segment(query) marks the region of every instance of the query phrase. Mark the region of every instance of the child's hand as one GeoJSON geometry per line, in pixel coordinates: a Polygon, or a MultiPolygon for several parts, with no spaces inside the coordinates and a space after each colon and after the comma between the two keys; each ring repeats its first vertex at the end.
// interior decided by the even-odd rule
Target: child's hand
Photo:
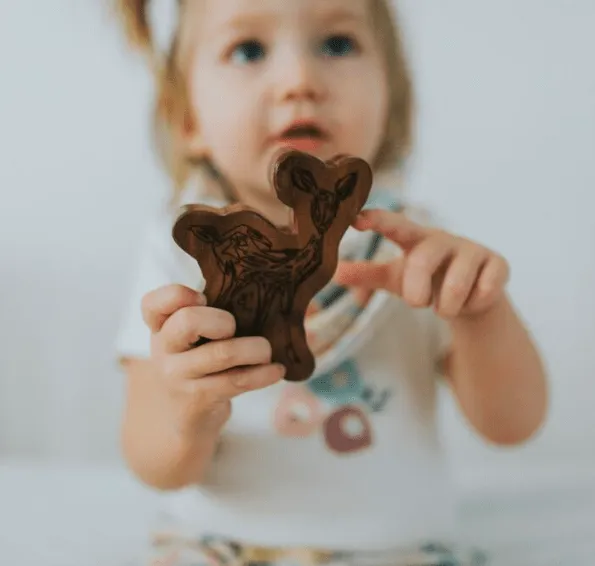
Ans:
{"type": "Polygon", "coordinates": [[[504,289],[509,277],[509,266],[501,256],[478,244],[437,229],[425,228],[406,218],[404,214],[380,210],[370,210],[361,213],[353,226],[359,230],[372,230],[381,234],[398,244],[403,251],[403,257],[386,264],[367,262],[348,263],[340,262],[334,279],[338,284],[368,288],[382,288],[401,296],[411,307],[433,307],[439,316],[450,319],[460,316],[472,316],[486,311],[503,297],[504,289]]]}
{"type": "Polygon", "coordinates": [[[143,317],[152,332],[151,355],[156,370],[154,374],[162,389],[165,409],[169,412],[175,429],[191,436],[204,429],[219,431],[231,415],[231,399],[239,394],[271,385],[282,379],[286,370],[281,366],[271,364],[271,347],[269,342],[261,337],[233,338],[236,328],[234,317],[225,311],[205,306],[206,302],[203,295],[183,286],[169,285],[158,289],[145,295],[142,304],[143,317]],[[190,346],[200,337],[214,340],[196,348],[190,346]]]}

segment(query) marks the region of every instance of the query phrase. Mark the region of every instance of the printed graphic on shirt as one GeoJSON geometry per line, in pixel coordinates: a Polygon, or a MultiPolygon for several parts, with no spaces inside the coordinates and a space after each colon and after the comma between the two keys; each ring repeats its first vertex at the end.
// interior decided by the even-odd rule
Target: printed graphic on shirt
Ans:
{"type": "Polygon", "coordinates": [[[351,453],[360,451],[369,447],[372,445],[372,434],[371,425],[365,413],[358,406],[346,406],[338,409],[329,415],[324,423],[324,436],[327,447],[331,450],[338,453],[351,453]]]}
{"type": "Polygon", "coordinates": [[[283,391],[280,397],[274,416],[274,422],[275,428],[281,435],[289,437],[306,437],[316,432],[322,424],[324,420],[324,409],[322,403],[307,389],[299,384],[288,384],[283,391]]]}
{"type": "Polygon", "coordinates": [[[287,384],[280,397],[274,415],[274,425],[277,432],[283,436],[301,438],[308,437],[320,430],[328,449],[339,454],[358,452],[373,446],[373,429],[369,415],[382,412],[391,396],[390,390],[377,390],[364,383],[357,365],[354,360],[347,360],[332,372],[321,375],[305,383],[287,384]]]}

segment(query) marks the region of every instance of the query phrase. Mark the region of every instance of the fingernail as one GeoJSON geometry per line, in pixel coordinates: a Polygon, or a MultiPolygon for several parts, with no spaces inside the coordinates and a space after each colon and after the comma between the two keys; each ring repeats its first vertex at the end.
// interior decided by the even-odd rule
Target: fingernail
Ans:
{"type": "Polygon", "coordinates": [[[279,371],[279,375],[281,379],[282,378],[286,375],[286,371],[287,371],[285,366],[281,364],[277,364],[277,366],[276,366],[279,371]]]}
{"type": "Polygon", "coordinates": [[[206,306],[207,302],[205,295],[200,292],[197,292],[197,302],[198,306],[206,306]]]}

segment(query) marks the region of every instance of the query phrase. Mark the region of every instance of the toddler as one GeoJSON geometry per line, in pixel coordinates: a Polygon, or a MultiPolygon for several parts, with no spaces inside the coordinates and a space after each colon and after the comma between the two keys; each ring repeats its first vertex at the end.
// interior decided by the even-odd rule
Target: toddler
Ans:
{"type": "Polygon", "coordinates": [[[411,213],[398,190],[400,172],[412,142],[413,89],[393,5],[384,0],[169,0],[177,15],[172,41],[165,47],[156,43],[150,0],[119,0],[118,5],[129,40],[146,54],[156,78],[155,133],[161,159],[172,179],[172,200],[149,228],[117,346],[128,384],[121,438],[126,462],[141,481],[161,491],[168,502],[167,527],[156,533],[149,563],[155,566],[277,564],[350,564],[354,566],[483,565],[482,554],[464,548],[456,537],[453,488],[436,427],[437,388],[442,381],[449,387],[470,426],[489,443],[514,446],[532,437],[544,421],[548,399],[541,358],[507,295],[508,266],[504,258],[484,246],[435,227],[411,213]],[[341,153],[363,158],[374,168],[375,178],[370,200],[340,244],[340,261],[333,279],[313,300],[305,317],[308,342],[317,359],[315,372],[304,384],[283,381],[285,368],[271,362],[271,345],[261,337],[235,337],[235,318],[206,304],[199,266],[172,241],[172,229],[179,205],[195,201],[220,206],[236,201],[251,206],[278,225],[288,224],[288,210],[272,192],[267,175],[272,158],[281,148],[295,148],[326,161],[341,153]],[[190,346],[202,337],[210,340],[195,348],[190,346]]]}

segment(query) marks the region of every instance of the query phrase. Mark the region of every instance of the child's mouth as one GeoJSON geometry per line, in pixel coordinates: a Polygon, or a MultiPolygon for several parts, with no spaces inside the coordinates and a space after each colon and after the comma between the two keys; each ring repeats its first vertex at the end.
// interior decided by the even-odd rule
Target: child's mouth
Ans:
{"type": "Polygon", "coordinates": [[[317,150],[327,141],[328,137],[322,129],[315,124],[296,124],[284,131],[278,138],[278,142],[285,146],[300,151],[309,152],[313,152],[317,150]]]}

